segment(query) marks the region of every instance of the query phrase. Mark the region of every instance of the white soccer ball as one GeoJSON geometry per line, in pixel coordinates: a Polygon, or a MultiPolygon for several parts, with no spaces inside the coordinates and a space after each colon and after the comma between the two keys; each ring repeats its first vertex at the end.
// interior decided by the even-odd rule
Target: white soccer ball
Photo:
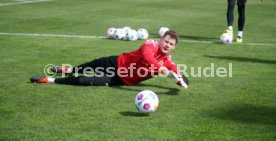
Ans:
{"type": "Polygon", "coordinates": [[[142,40],[146,40],[149,36],[149,34],[147,30],[143,28],[141,28],[137,30],[138,35],[138,39],[142,40]]]}
{"type": "Polygon", "coordinates": [[[159,36],[162,37],[163,37],[164,33],[170,30],[169,29],[168,27],[161,27],[158,32],[159,36]]]}
{"type": "Polygon", "coordinates": [[[127,33],[131,30],[132,30],[130,27],[126,26],[121,29],[125,30],[126,34],[127,33]]]}
{"type": "Polygon", "coordinates": [[[125,35],[124,40],[128,40],[127,37],[128,33],[132,30],[130,27],[126,26],[122,28],[125,32],[125,35]]]}
{"type": "Polygon", "coordinates": [[[128,33],[126,35],[126,40],[133,41],[137,40],[138,38],[138,32],[137,34],[136,30],[132,30],[128,31],[128,33]]]}
{"type": "Polygon", "coordinates": [[[114,39],[119,40],[121,40],[125,38],[126,34],[125,30],[120,28],[117,28],[116,33],[115,31],[114,39]]]}
{"type": "Polygon", "coordinates": [[[220,39],[221,43],[225,44],[229,44],[232,43],[233,39],[232,35],[230,34],[232,33],[223,33],[220,37],[220,39]]]}
{"type": "Polygon", "coordinates": [[[116,28],[112,27],[108,29],[107,32],[107,38],[114,38],[115,32],[116,32],[116,28]]]}
{"type": "Polygon", "coordinates": [[[157,96],[153,91],[148,90],[144,90],[140,92],[136,95],[135,100],[135,106],[138,111],[142,113],[148,113],[155,112],[157,109],[159,104],[159,100],[157,96]]]}

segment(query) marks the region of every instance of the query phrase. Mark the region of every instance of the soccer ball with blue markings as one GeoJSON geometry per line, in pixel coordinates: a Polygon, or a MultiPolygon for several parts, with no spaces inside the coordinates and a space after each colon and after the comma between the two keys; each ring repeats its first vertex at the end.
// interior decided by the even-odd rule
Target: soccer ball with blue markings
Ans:
{"type": "Polygon", "coordinates": [[[126,39],[130,41],[136,41],[138,38],[138,34],[136,30],[132,30],[128,31],[128,33],[126,35],[126,39]]]}
{"type": "Polygon", "coordinates": [[[137,30],[138,35],[138,39],[143,40],[144,40],[148,39],[149,35],[148,31],[146,29],[142,28],[141,28],[137,30]]]}
{"type": "Polygon", "coordinates": [[[119,40],[123,40],[125,38],[126,34],[125,30],[121,28],[117,28],[115,32],[114,39],[119,40]]]}
{"type": "Polygon", "coordinates": [[[153,91],[148,90],[144,90],[140,92],[136,95],[135,100],[135,106],[138,111],[142,113],[151,113],[156,111],[158,107],[159,103],[159,100],[157,96],[153,91]]]}
{"type": "Polygon", "coordinates": [[[223,33],[220,37],[220,42],[223,44],[228,44],[232,43],[233,39],[232,35],[230,34],[232,33],[223,33]]]}
{"type": "Polygon", "coordinates": [[[107,31],[107,38],[109,38],[113,39],[116,31],[116,28],[114,27],[110,27],[107,31]]]}

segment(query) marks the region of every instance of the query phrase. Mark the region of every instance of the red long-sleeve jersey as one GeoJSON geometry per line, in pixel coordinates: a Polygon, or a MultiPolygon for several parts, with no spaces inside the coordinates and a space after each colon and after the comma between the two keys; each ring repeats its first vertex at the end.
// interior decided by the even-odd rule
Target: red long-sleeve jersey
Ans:
{"type": "Polygon", "coordinates": [[[122,82],[127,85],[134,85],[140,83],[140,82],[151,78],[158,74],[158,71],[161,66],[163,66],[174,72],[178,72],[177,67],[173,61],[172,62],[171,57],[169,54],[165,54],[161,52],[160,47],[157,41],[155,40],[147,40],[144,44],[140,46],[137,50],[119,55],[117,62],[118,72],[118,74],[122,82]]]}

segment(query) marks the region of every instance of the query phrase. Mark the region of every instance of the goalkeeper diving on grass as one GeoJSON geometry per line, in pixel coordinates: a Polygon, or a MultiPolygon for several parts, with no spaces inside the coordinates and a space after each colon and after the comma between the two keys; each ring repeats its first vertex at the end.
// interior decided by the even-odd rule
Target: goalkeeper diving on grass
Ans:
{"type": "Polygon", "coordinates": [[[123,53],[117,56],[111,56],[98,58],[89,62],[74,67],[56,66],[51,67],[51,71],[55,73],[60,73],[67,74],[66,77],[59,78],[47,77],[32,76],[30,79],[31,82],[38,83],[48,83],[63,84],[72,85],[95,86],[114,86],[123,85],[132,86],[137,84],[141,82],[152,78],[157,75],[161,75],[170,77],[174,79],[176,84],[182,87],[187,88],[189,84],[187,77],[181,74],[180,70],[175,63],[171,59],[171,55],[168,53],[175,49],[177,44],[179,40],[179,36],[174,30],[169,30],[161,37],[160,41],[149,39],[142,44],[138,49],[130,52],[123,53]],[[92,75],[86,72],[91,72],[92,69],[93,71],[92,75]]]}

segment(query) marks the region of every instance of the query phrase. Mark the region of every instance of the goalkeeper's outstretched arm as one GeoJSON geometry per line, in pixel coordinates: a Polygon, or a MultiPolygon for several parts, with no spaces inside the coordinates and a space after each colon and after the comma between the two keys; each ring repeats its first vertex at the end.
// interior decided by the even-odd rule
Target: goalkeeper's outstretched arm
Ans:
{"type": "Polygon", "coordinates": [[[170,77],[174,80],[176,84],[182,87],[187,88],[188,88],[189,84],[189,82],[187,78],[188,77],[186,77],[183,75],[178,74],[173,71],[170,71],[169,73],[169,77],[170,77]]]}

